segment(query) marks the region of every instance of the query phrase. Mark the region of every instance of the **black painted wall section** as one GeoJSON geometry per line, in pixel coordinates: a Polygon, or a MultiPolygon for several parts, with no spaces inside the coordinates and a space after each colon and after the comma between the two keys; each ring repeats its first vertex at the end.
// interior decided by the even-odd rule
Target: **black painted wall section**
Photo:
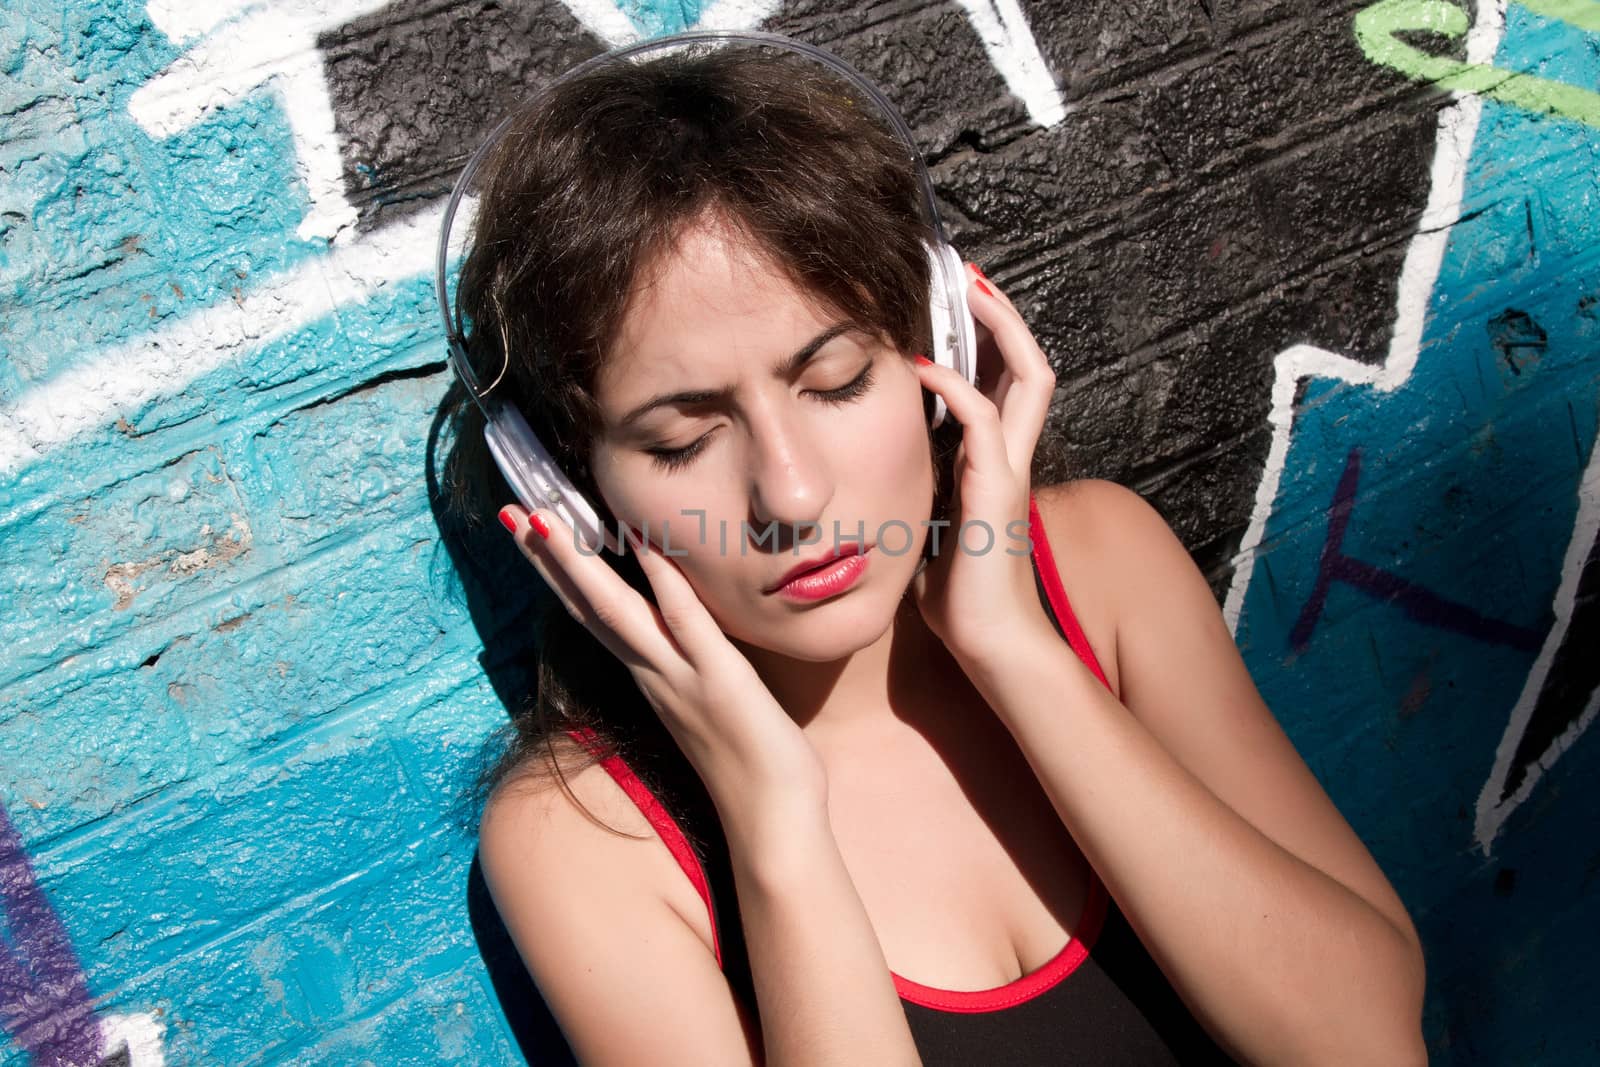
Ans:
{"type": "MultiPolygon", "coordinates": [[[[787,5],[763,27],[829,46],[876,80],[901,107],[930,160],[955,242],[1018,302],[1057,369],[1059,388],[1048,432],[1063,460],[1050,477],[1103,476],[1138,488],[1167,516],[1220,591],[1247,518],[1269,444],[1265,423],[1275,355],[1294,343],[1308,342],[1374,362],[1385,354],[1401,260],[1425,201],[1440,95],[1416,88],[1361,56],[1350,27],[1354,4],[1033,1],[1024,11],[1068,105],[1066,118],[1049,129],[1034,125],[990,62],[963,9],[951,3],[889,3],[860,7],[818,0],[787,5]]],[[[446,192],[465,157],[509,106],[600,45],[559,4],[404,0],[321,39],[351,192],[365,228],[379,226],[446,192]]]]}
{"type": "Polygon", "coordinates": [[[359,228],[371,230],[448,193],[467,158],[505,114],[555,75],[604,48],[563,6],[551,0],[502,4],[490,0],[402,0],[319,38],[344,159],[347,195],[359,212],[359,228]]]}

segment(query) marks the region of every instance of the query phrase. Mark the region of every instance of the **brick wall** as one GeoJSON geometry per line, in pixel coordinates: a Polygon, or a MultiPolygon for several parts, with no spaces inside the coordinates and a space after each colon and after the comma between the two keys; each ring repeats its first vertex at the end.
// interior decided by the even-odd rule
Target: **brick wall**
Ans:
{"type": "Polygon", "coordinates": [[[1208,574],[1268,703],[1417,917],[1430,957],[1427,1033],[1436,1063],[1571,1062],[1593,1057],[1594,931],[1583,911],[1600,868],[1594,836],[1600,571],[1600,324],[1600,5],[1584,0],[1516,4],[1235,2],[759,3],[222,0],[22,0],[0,24],[0,805],[0,1061],[41,1064],[522,1062],[474,945],[466,894],[473,843],[462,794],[504,709],[482,651],[499,620],[473,612],[441,544],[427,477],[445,371],[428,275],[442,197],[470,146],[514,100],[598,45],[690,26],[765,27],[830,46],[876,79],[903,109],[928,155],[956,243],[1021,305],[1059,373],[1049,432],[1066,475],[1107,476],[1138,488],[1166,514],[1208,574]]]}

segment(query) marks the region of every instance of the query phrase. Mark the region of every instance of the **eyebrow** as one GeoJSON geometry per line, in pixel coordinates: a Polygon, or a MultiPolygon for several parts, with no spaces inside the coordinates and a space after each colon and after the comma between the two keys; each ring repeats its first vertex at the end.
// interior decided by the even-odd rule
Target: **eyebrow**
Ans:
{"type": "MultiPolygon", "coordinates": [[[[633,408],[619,421],[619,427],[627,427],[658,407],[676,405],[695,405],[727,398],[733,391],[730,386],[717,390],[680,391],[676,393],[659,395],[633,408]]],[[[848,321],[836,324],[819,334],[804,346],[786,359],[777,369],[778,375],[786,377],[794,375],[828,342],[845,333],[858,328],[848,321]]]]}

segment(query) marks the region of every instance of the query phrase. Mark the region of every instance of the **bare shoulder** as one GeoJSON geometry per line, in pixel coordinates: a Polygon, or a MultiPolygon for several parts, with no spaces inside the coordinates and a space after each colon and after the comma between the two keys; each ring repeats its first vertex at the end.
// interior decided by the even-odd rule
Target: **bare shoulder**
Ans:
{"type": "Polygon", "coordinates": [[[496,788],[486,803],[479,829],[480,858],[492,887],[498,883],[498,892],[515,893],[529,881],[571,878],[602,869],[634,886],[646,889],[670,906],[712,948],[713,940],[705,905],[655,828],[606,767],[569,751],[560,754],[560,777],[542,762],[519,770],[496,788]]]}
{"type": "Polygon", "coordinates": [[[486,802],[480,828],[480,843],[493,848],[522,838],[522,830],[537,830],[540,826],[584,817],[579,805],[617,830],[630,835],[647,835],[653,832],[647,820],[601,763],[582,758],[570,747],[556,750],[560,771],[553,770],[542,756],[518,768],[496,787],[486,802]]]}
{"type": "Polygon", "coordinates": [[[1134,491],[1107,480],[1085,479],[1037,487],[1034,496],[1054,563],[1072,608],[1115,692],[1122,693],[1118,665],[1118,617],[1129,594],[1130,571],[1138,570],[1129,563],[1152,553],[1169,553],[1177,541],[1158,513],[1134,491]]]}
{"type": "Polygon", "coordinates": [[[1155,509],[1136,492],[1117,483],[1101,479],[1082,479],[1035,488],[1034,495],[1053,544],[1058,530],[1064,540],[1080,550],[1113,553],[1126,550],[1130,535],[1137,542],[1172,536],[1170,529],[1155,509]]]}
{"type": "Polygon", "coordinates": [[[1086,479],[1040,488],[1034,494],[1065,585],[1069,568],[1080,581],[1099,580],[1095,591],[1102,605],[1121,615],[1169,602],[1177,590],[1204,606],[1214,605],[1214,597],[1185,546],[1160,513],[1137,492],[1108,480],[1086,479]]]}
{"type": "Polygon", "coordinates": [[[543,764],[520,767],[496,787],[483,807],[483,818],[478,827],[478,846],[487,857],[526,857],[532,849],[551,849],[555,842],[576,843],[580,840],[598,840],[593,833],[617,833],[647,840],[654,833],[644,815],[599,762],[581,766],[564,766],[559,775],[543,764]],[[580,829],[586,822],[595,828],[592,833],[580,829]]]}
{"type": "Polygon", "coordinates": [[[1103,589],[1105,607],[1085,611],[1109,611],[1121,687],[1118,698],[1178,762],[1228,806],[1278,845],[1351,889],[1389,919],[1414,947],[1420,944],[1407,911],[1368,850],[1332,802],[1257,689],[1208,583],[1174,532],[1150,505],[1130,491],[1101,481],[1035,493],[1052,542],[1059,535],[1076,555],[1062,569],[1086,560],[1090,573],[1076,578],[1080,585],[1103,589]]]}
{"type": "Polygon", "coordinates": [[[761,1038],[753,1018],[738,1000],[717,963],[706,908],[658,834],[604,765],[592,763],[565,774],[566,788],[545,768],[517,775],[497,789],[486,806],[479,830],[480,860],[493,903],[529,973],[581,1063],[604,1064],[754,1063],[761,1058],[761,1038]],[[660,1019],[649,1028],[638,1025],[640,1016],[660,1019]]]}

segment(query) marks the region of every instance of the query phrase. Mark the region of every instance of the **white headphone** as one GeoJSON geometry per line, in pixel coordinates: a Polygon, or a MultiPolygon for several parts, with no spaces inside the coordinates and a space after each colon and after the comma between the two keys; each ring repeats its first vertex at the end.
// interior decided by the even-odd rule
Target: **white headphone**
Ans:
{"type": "MultiPolygon", "coordinates": [[[[563,474],[516,406],[490,395],[505,369],[484,389],[467,361],[459,307],[453,307],[447,286],[452,222],[489,150],[516,118],[515,114],[504,119],[471,157],[456,182],[444,213],[437,255],[436,291],[449,349],[449,363],[485,416],[485,438],[497,465],[525,508],[552,510],[574,529],[591,554],[603,543],[612,553],[622,552],[614,534],[604,528],[595,509],[563,474]]],[[[960,256],[945,238],[931,179],[906,123],[885,96],[858,71],[830,52],[804,42],[765,32],[694,31],[662,37],[618,48],[582,62],[548,84],[542,94],[600,64],[632,59],[697,44],[752,44],[806,56],[843,75],[873,102],[905,145],[916,170],[933,239],[925,244],[931,267],[932,360],[961,373],[969,384],[976,382],[976,348],[974,324],[966,298],[967,279],[960,256]]],[[[931,427],[940,426],[947,412],[943,398],[936,395],[931,427]]]]}

